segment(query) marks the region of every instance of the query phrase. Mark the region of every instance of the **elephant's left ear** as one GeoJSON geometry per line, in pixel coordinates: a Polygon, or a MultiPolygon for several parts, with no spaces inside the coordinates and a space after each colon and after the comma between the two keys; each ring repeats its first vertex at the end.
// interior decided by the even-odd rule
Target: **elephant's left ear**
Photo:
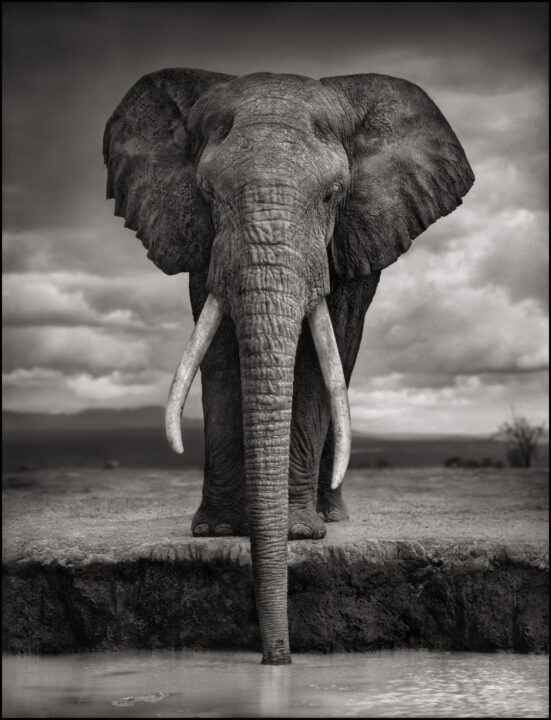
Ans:
{"type": "Polygon", "coordinates": [[[338,274],[351,277],[381,270],[392,263],[409,248],[413,239],[439,218],[453,211],[474,182],[474,176],[461,145],[448,123],[434,103],[419,87],[405,80],[377,74],[322,78],[320,82],[334,93],[343,113],[342,139],[348,154],[352,177],[348,197],[339,211],[333,238],[333,258],[338,274]]]}

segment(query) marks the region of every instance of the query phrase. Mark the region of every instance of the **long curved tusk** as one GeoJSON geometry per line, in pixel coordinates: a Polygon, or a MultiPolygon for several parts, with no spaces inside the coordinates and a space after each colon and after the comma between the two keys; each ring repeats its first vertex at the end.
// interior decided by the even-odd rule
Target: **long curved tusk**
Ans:
{"type": "Polygon", "coordinates": [[[165,415],[165,430],[170,447],[177,453],[181,454],[184,450],[181,435],[181,417],[190,387],[201,363],[209,347],[223,316],[223,312],[220,303],[213,295],[209,294],[206,300],[200,316],[175,373],[169,394],[165,415]]]}
{"type": "Polygon", "coordinates": [[[308,318],[324,379],[330,398],[332,420],[335,446],[331,488],[336,489],[342,481],[349,462],[351,446],[351,422],[346,383],[329,312],[324,297],[315,310],[308,318]]]}

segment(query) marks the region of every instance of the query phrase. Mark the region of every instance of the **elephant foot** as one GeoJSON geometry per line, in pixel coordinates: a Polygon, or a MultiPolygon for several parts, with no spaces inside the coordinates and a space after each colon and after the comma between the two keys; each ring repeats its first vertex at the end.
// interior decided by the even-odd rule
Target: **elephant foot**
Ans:
{"type": "Polygon", "coordinates": [[[218,536],[243,536],[249,534],[248,521],[244,508],[239,503],[233,504],[217,504],[203,499],[200,507],[196,512],[192,521],[192,534],[197,537],[218,536]]]}
{"type": "Polygon", "coordinates": [[[317,513],[327,522],[335,522],[349,519],[349,515],[348,510],[342,498],[341,489],[334,490],[325,490],[318,493],[317,506],[317,513]]]}
{"type": "Polygon", "coordinates": [[[326,534],[326,529],[322,520],[312,506],[302,507],[296,507],[289,505],[289,531],[288,538],[292,540],[297,539],[318,539],[323,538],[326,534]]]}

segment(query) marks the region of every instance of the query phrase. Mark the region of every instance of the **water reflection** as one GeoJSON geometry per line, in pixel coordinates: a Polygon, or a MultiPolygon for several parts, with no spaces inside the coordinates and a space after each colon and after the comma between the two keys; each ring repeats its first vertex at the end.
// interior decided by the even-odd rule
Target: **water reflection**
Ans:
{"type": "Polygon", "coordinates": [[[259,717],[282,717],[289,716],[290,676],[292,669],[292,665],[276,666],[271,666],[263,665],[261,672],[261,680],[259,688],[258,711],[256,714],[259,717]]]}
{"type": "Polygon", "coordinates": [[[100,653],[57,656],[3,656],[3,717],[298,717],[548,717],[548,656],[413,651],[388,651],[360,654],[294,655],[293,665],[272,667],[259,664],[260,655],[252,653],[139,651],[130,653],[100,653]]]}

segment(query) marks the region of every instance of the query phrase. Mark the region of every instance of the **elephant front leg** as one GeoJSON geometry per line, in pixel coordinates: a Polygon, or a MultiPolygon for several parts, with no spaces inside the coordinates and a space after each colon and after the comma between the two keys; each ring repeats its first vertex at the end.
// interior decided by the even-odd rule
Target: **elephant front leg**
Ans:
{"type": "Polygon", "coordinates": [[[294,387],[289,470],[289,539],[312,538],[323,538],[327,531],[323,521],[316,511],[316,497],[320,459],[330,417],[330,409],[326,391],[317,355],[308,324],[304,323],[297,350],[294,387]]]}
{"type": "MultiPolygon", "coordinates": [[[[229,317],[224,317],[201,365],[201,373],[205,447],[204,460],[204,479],[201,503],[192,520],[192,533],[197,536],[248,535],[248,523],[246,502],[241,393],[238,347],[233,323],[229,317]]],[[[190,281],[190,293],[194,315],[199,315],[207,295],[202,278],[191,276],[190,281]]]]}
{"type": "MultiPolygon", "coordinates": [[[[365,315],[376,291],[380,277],[380,273],[373,274],[351,280],[340,279],[333,275],[332,280],[332,292],[327,302],[332,319],[346,382],[348,387],[360,346],[365,315]]],[[[349,519],[349,513],[342,496],[343,484],[333,491],[331,487],[334,447],[332,424],[330,422],[325,439],[319,467],[319,475],[317,487],[317,510],[327,523],[349,519]]]]}
{"type": "Polygon", "coordinates": [[[248,535],[248,525],[245,490],[245,480],[240,388],[239,375],[234,374],[230,369],[215,371],[211,369],[202,372],[203,405],[205,428],[204,482],[201,504],[192,521],[192,531],[195,536],[248,535]]]}
{"type": "Polygon", "coordinates": [[[326,522],[334,522],[349,519],[349,512],[342,496],[342,484],[335,490],[331,489],[331,483],[333,464],[333,451],[334,443],[332,429],[332,425],[330,422],[323,448],[319,469],[319,475],[317,487],[317,510],[326,522]]]}

